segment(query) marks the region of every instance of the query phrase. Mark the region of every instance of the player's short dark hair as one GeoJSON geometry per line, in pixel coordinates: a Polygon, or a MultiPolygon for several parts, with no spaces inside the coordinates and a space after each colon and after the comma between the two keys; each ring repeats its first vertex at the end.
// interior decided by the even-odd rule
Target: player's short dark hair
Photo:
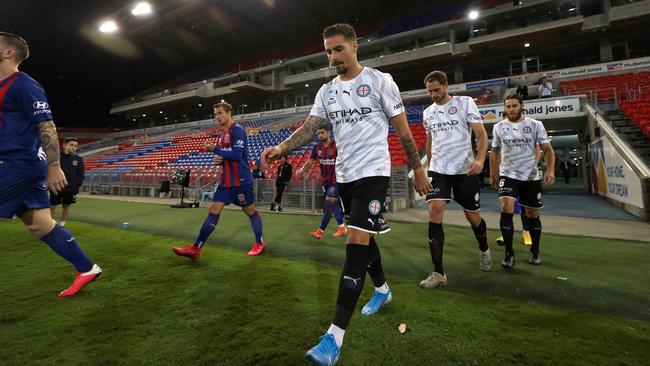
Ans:
{"type": "Polygon", "coordinates": [[[330,131],[330,126],[327,124],[325,124],[321,126],[317,129],[320,130],[330,131]]]}
{"type": "Polygon", "coordinates": [[[227,112],[232,112],[233,108],[233,107],[230,103],[226,102],[219,102],[213,105],[213,109],[217,109],[217,108],[221,107],[227,112]]]}
{"type": "Polygon", "coordinates": [[[75,137],[68,137],[64,138],[64,145],[70,142],[77,142],[78,144],[78,139],[75,137]]]}
{"type": "Polygon", "coordinates": [[[5,32],[0,32],[0,37],[4,43],[8,45],[14,49],[16,54],[16,60],[18,64],[25,60],[30,56],[29,47],[25,39],[17,35],[11,33],[5,32]]]}
{"type": "Polygon", "coordinates": [[[504,106],[506,102],[506,101],[510,99],[514,99],[518,100],[520,105],[522,105],[524,104],[522,96],[521,96],[518,94],[510,94],[504,98],[504,106]]]}
{"type": "Polygon", "coordinates": [[[437,81],[442,85],[447,83],[448,81],[447,75],[442,71],[438,70],[434,70],[428,74],[427,75],[424,79],[424,84],[426,88],[426,84],[430,82],[437,81]]]}
{"type": "Polygon", "coordinates": [[[323,39],[325,39],[340,35],[344,36],[345,39],[349,41],[356,41],[357,39],[356,33],[354,29],[350,24],[344,23],[337,23],[324,28],[322,35],[323,39]]]}

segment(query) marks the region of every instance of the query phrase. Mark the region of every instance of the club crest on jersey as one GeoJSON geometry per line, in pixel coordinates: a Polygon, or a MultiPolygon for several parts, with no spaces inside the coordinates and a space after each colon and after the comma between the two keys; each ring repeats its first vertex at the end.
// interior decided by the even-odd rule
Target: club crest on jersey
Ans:
{"type": "Polygon", "coordinates": [[[522,131],[524,132],[522,133],[530,134],[532,132],[532,128],[528,126],[524,126],[526,127],[523,127],[522,131]]]}
{"type": "Polygon", "coordinates": [[[369,204],[368,208],[371,215],[377,215],[380,213],[381,209],[381,202],[377,200],[372,200],[369,204]]]}
{"type": "Polygon", "coordinates": [[[501,132],[503,135],[507,135],[509,132],[509,128],[507,127],[503,127],[501,128],[501,132]]]}
{"type": "Polygon", "coordinates": [[[449,114],[452,115],[456,114],[458,111],[457,107],[453,106],[449,108],[448,111],[449,114]]]}
{"type": "Polygon", "coordinates": [[[73,166],[77,166],[78,165],[78,161],[74,160],[73,159],[72,164],[73,166]]]}
{"type": "Polygon", "coordinates": [[[370,85],[366,84],[362,84],[356,88],[356,94],[360,97],[365,97],[369,96],[371,92],[371,88],[370,85]]]}
{"type": "Polygon", "coordinates": [[[338,101],[336,101],[336,98],[338,91],[335,89],[330,89],[328,93],[328,105],[334,104],[338,101]]]}

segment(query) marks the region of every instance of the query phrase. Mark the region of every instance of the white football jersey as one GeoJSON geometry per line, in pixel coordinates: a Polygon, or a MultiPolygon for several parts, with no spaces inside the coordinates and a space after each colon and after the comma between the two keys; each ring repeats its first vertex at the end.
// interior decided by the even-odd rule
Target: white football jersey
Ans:
{"type": "Polygon", "coordinates": [[[399,90],[391,75],[365,66],[361,73],[352,80],[342,81],[339,76],[322,86],[316,96],[310,115],[324,119],[332,124],[338,155],[336,161],[336,172],[337,182],[342,183],[352,182],[365,177],[380,176],[390,176],[391,165],[387,139],[389,126],[389,119],[405,112],[399,90]]]}
{"type": "Polygon", "coordinates": [[[431,159],[428,170],[441,174],[452,175],[467,174],[470,166],[474,159],[471,136],[472,136],[471,123],[483,123],[481,116],[473,99],[466,96],[453,96],[449,102],[443,105],[433,104],[423,111],[423,122],[425,130],[431,135],[431,159]]]}
{"type": "Polygon", "coordinates": [[[501,121],[494,125],[493,130],[492,147],[499,147],[501,159],[499,169],[499,175],[523,181],[530,181],[539,180],[540,177],[535,157],[536,145],[542,145],[550,142],[546,131],[541,121],[525,117],[523,121],[519,122],[511,122],[507,119],[501,121]]]}

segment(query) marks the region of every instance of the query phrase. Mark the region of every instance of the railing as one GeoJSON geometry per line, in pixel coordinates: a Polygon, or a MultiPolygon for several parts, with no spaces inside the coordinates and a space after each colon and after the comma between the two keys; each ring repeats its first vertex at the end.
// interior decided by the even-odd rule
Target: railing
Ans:
{"type": "MultiPolygon", "coordinates": [[[[145,175],[140,176],[134,181],[123,181],[119,173],[95,173],[88,177],[81,188],[81,192],[104,195],[106,194],[122,196],[160,197],[160,180],[151,179],[145,175]]],[[[291,180],[283,194],[282,205],[284,209],[316,212],[322,210],[324,198],[323,188],[319,180],[305,180],[291,180]]],[[[411,189],[407,166],[393,167],[386,203],[388,211],[394,211],[409,206],[409,193],[411,189]]],[[[185,197],[190,200],[209,202],[216,183],[214,179],[207,182],[198,174],[196,179],[185,191],[185,197]]],[[[253,185],[257,205],[263,207],[271,205],[277,193],[275,179],[255,179],[253,185]]],[[[180,185],[170,185],[170,198],[180,198],[180,185]]]]}
{"type": "Polygon", "coordinates": [[[630,166],[633,171],[642,179],[650,179],[650,169],[629,144],[623,141],[611,125],[608,119],[604,117],[604,113],[596,106],[589,103],[585,105],[585,110],[589,113],[593,115],[599,126],[602,130],[604,135],[608,136],[612,144],[630,166]]]}
{"type": "Polygon", "coordinates": [[[585,94],[591,100],[599,102],[605,101],[634,100],[641,99],[644,97],[650,96],[650,84],[646,85],[630,86],[626,86],[621,91],[622,87],[595,87],[591,88],[585,87],[584,88],[578,87],[562,87],[561,90],[564,95],[568,95],[585,94]]]}
{"type": "Polygon", "coordinates": [[[650,84],[648,85],[644,85],[633,88],[629,88],[628,93],[628,99],[626,100],[634,101],[632,100],[645,99],[643,98],[648,99],[650,96],[650,84]]]}

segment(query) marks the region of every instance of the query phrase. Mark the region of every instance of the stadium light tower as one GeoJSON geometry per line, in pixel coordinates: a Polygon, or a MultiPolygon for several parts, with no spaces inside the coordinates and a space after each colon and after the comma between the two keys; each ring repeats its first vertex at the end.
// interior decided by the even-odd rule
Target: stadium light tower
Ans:
{"type": "Polygon", "coordinates": [[[478,18],[479,14],[480,13],[476,10],[471,10],[468,14],[468,18],[471,20],[476,20],[478,18]]]}
{"type": "Polygon", "coordinates": [[[147,2],[139,2],[132,8],[131,13],[135,16],[146,16],[151,14],[152,13],[152,9],[151,5],[147,2]]]}
{"type": "Polygon", "coordinates": [[[116,22],[112,20],[106,20],[102,22],[101,23],[99,27],[99,31],[103,33],[113,33],[117,31],[118,27],[116,22]]]}

